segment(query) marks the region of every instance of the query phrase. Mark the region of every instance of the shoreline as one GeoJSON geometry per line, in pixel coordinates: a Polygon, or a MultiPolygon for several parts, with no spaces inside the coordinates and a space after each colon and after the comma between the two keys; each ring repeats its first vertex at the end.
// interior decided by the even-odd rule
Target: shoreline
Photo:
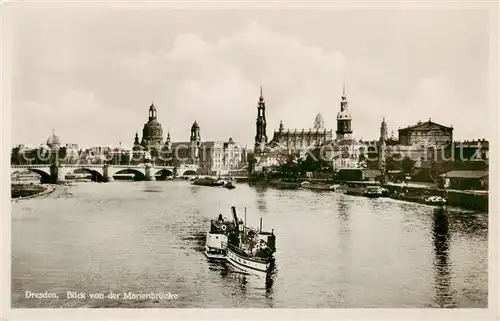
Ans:
{"type": "MultiPolygon", "coordinates": [[[[20,200],[24,200],[45,196],[50,194],[56,190],[57,186],[56,184],[49,184],[46,186],[44,186],[40,184],[41,185],[35,185],[43,188],[45,189],[37,193],[35,193],[31,195],[14,198],[11,195],[11,202],[16,202],[20,200]]],[[[29,186],[31,185],[26,185],[23,187],[29,186]]]]}

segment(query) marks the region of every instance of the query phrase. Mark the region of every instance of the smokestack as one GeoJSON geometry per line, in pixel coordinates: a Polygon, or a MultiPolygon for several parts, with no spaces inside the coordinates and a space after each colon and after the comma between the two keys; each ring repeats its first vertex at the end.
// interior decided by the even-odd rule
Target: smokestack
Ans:
{"type": "Polygon", "coordinates": [[[260,228],[259,232],[262,232],[262,218],[260,218],[260,228]]]}
{"type": "Polygon", "coordinates": [[[235,224],[237,230],[239,227],[238,218],[236,212],[236,210],[234,206],[231,207],[233,213],[233,217],[235,224]]]}

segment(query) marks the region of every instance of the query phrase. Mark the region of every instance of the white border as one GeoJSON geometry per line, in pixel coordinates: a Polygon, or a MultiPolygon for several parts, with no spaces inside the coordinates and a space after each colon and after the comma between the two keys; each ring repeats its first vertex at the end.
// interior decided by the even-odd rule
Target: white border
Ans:
{"type": "Polygon", "coordinates": [[[275,319],[279,320],[300,319],[372,319],[393,320],[408,319],[493,320],[498,318],[498,280],[498,213],[498,198],[499,192],[497,182],[498,172],[498,128],[498,100],[498,64],[499,44],[498,5],[497,1],[471,1],[421,1],[417,2],[387,1],[382,2],[368,1],[308,1],[275,1],[211,2],[207,1],[147,2],[115,1],[111,2],[95,1],[82,2],[42,1],[2,1],[0,9],[2,14],[1,79],[1,136],[2,156],[0,173],[2,181],[1,194],[1,256],[2,254],[0,320],[55,320],[122,319],[126,320],[165,319],[213,319],[222,320],[275,319]],[[242,313],[237,309],[10,309],[11,299],[10,280],[10,167],[9,169],[11,143],[10,66],[11,56],[10,47],[11,7],[20,5],[43,6],[101,7],[105,9],[135,10],[142,9],[155,10],[159,9],[210,10],[232,9],[237,10],[254,10],[258,9],[275,10],[385,10],[389,9],[406,10],[487,10],[491,13],[490,26],[491,43],[490,52],[490,115],[495,117],[490,117],[490,177],[489,260],[489,309],[256,309],[242,313]]]}

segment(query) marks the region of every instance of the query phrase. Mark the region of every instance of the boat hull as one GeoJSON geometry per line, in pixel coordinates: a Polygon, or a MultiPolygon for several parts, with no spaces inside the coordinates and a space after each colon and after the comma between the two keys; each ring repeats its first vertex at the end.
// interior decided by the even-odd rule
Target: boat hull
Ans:
{"type": "Polygon", "coordinates": [[[208,259],[212,261],[225,261],[226,259],[226,251],[222,250],[218,251],[214,251],[214,249],[209,247],[210,246],[206,246],[205,249],[205,255],[207,258],[208,259]]]}
{"type": "Polygon", "coordinates": [[[364,196],[370,198],[377,198],[382,196],[381,194],[377,193],[365,193],[364,196]]]}
{"type": "Polygon", "coordinates": [[[265,276],[269,270],[271,262],[263,262],[257,261],[247,257],[243,257],[234,251],[228,248],[227,252],[226,259],[230,264],[240,271],[250,274],[261,276],[265,276]]]}

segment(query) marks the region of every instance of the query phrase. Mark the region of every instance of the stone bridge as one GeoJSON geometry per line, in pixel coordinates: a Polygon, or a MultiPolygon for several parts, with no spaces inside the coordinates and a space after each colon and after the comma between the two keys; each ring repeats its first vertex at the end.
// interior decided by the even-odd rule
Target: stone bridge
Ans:
{"type": "Polygon", "coordinates": [[[41,175],[43,182],[57,183],[65,180],[66,175],[72,173],[76,170],[84,170],[92,175],[92,180],[100,182],[108,182],[113,181],[113,176],[126,173],[130,174],[134,174],[138,177],[145,180],[155,180],[157,176],[170,176],[174,174],[178,176],[189,175],[195,175],[198,171],[199,166],[187,164],[176,167],[172,166],[159,166],[146,164],[140,165],[117,165],[95,164],[68,164],[58,165],[41,164],[39,165],[11,165],[11,176],[16,172],[29,170],[41,175]]]}

